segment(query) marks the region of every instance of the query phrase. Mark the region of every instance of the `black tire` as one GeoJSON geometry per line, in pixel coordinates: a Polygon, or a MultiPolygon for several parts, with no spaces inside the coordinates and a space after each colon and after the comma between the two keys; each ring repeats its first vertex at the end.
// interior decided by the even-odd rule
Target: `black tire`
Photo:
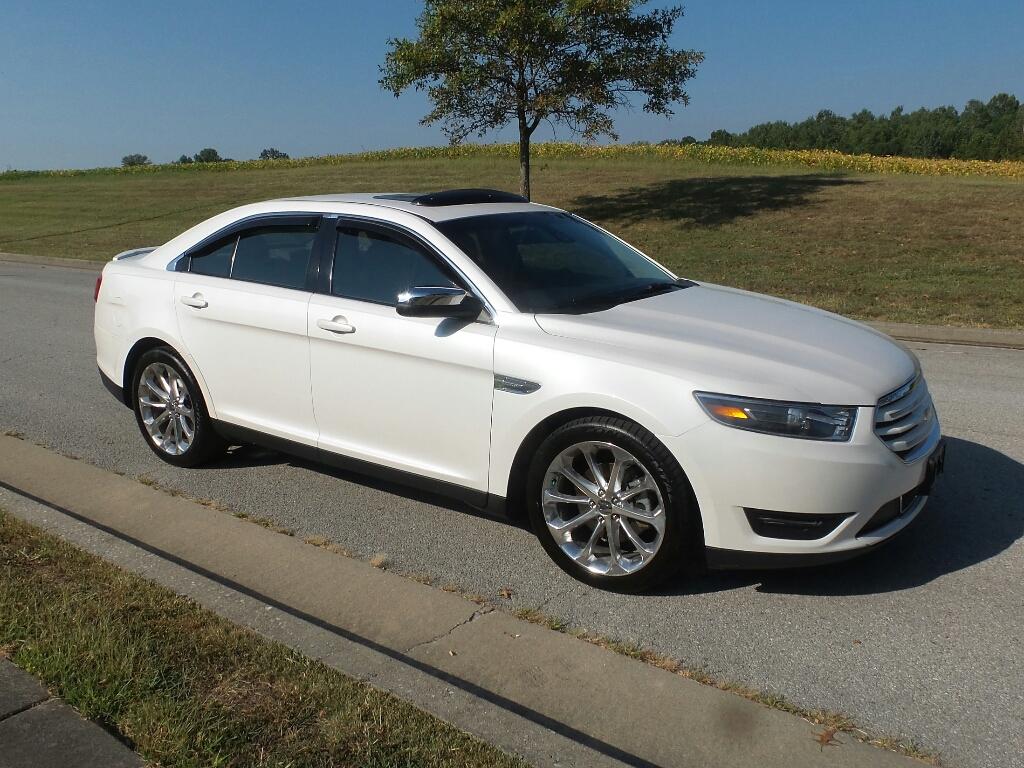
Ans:
{"type": "Polygon", "coordinates": [[[144,353],[136,363],[126,396],[131,398],[130,402],[140,431],[147,445],[162,460],[177,467],[195,467],[223,455],[228,445],[213,427],[201,390],[191,371],[176,352],[169,347],[158,347],[144,353]],[[139,393],[143,373],[154,364],[165,366],[176,374],[185,385],[186,391],[182,397],[183,404],[191,410],[194,424],[193,435],[186,448],[178,453],[171,452],[157,444],[144,420],[143,407],[139,393]]]}
{"type": "Polygon", "coordinates": [[[616,417],[595,416],[581,418],[567,423],[552,432],[536,450],[527,475],[525,494],[531,524],[543,547],[558,566],[575,578],[594,587],[617,592],[639,592],[647,590],[677,575],[685,566],[699,571],[704,565],[704,543],[699,511],[690,484],[678,463],[665,446],[648,431],[632,421],[616,417]],[[643,466],[660,491],[665,512],[664,529],[660,546],[647,563],[634,572],[611,576],[594,572],[581,565],[562,549],[546,522],[541,499],[549,466],[564,451],[578,444],[589,442],[609,443],[632,454],[643,466]]]}

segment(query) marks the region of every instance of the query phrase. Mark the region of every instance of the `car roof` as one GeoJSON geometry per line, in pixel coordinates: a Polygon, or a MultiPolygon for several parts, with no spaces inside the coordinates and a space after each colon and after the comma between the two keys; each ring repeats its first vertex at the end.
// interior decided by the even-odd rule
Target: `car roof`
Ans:
{"type": "MultiPolygon", "coordinates": [[[[323,204],[364,204],[404,211],[434,222],[438,222],[474,216],[504,213],[518,213],[532,211],[548,211],[559,210],[545,205],[527,202],[460,202],[458,197],[453,198],[454,202],[430,203],[431,198],[442,198],[449,194],[477,192],[482,194],[492,192],[488,190],[454,190],[449,193],[430,193],[426,194],[394,192],[331,194],[282,198],[274,202],[305,202],[323,204]]],[[[513,199],[517,196],[506,193],[493,193],[501,199],[513,199]]],[[[468,199],[473,199],[472,195],[467,195],[468,199]]]]}

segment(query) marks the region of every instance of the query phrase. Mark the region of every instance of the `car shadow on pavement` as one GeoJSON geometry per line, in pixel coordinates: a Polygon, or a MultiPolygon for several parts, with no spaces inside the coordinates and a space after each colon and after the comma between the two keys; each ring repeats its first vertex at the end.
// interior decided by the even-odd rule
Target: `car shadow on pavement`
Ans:
{"type": "Polygon", "coordinates": [[[898,591],[924,585],[940,577],[983,562],[1003,552],[1024,535],[1024,465],[995,450],[968,440],[948,437],[946,471],[937,481],[932,497],[918,518],[890,542],[856,559],[828,566],[800,569],[709,574],[690,579],[664,591],[673,594],[715,592],[756,584],[758,591],[787,594],[814,595],[859,595],[898,591]]]}
{"type": "Polygon", "coordinates": [[[818,174],[772,176],[768,175],[675,179],[600,196],[585,195],[576,198],[569,207],[575,213],[585,218],[605,222],[634,223],[655,219],[680,222],[689,226],[714,227],[765,211],[774,211],[811,204],[815,194],[826,188],[868,183],[864,181],[836,175],[818,174]]]}
{"type": "Polygon", "coordinates": [[[528,527],[524,519],[514,518],[481,510],[447,496],[347,469],[337,467],[254,445],[233,446],[221,460],[202,465],[202,469],[225,469],[279,465],[288,465],[356,484],[414,501],[507,524],[513,527],[524,528],[528,527]]]}

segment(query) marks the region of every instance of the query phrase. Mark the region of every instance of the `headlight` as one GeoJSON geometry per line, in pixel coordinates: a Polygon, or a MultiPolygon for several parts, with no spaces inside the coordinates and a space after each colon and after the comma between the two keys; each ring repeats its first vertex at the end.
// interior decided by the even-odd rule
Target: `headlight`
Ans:
{"type": "Polygon", "coordinates": [[[703,392],[694,392],[695,397],[711,418],[724,425],[755,432],[807,439],[831,441],[848,441],[852,434],[857,411],[856,407],[783,402],[746,398],[703,392]]]}

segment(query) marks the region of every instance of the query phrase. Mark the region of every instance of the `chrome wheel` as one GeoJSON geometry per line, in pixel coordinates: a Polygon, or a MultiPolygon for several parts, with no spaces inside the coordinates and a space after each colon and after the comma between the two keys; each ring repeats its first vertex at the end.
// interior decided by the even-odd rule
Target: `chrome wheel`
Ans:
{"type": "Polygon", "coordinates": [[[192,446],[196,427],[193,399],[183,378],[173,367],[160,362],[153,362],[144,369],[139,379],[137,395],[141,420],[151,440],[161,452],[175,456],[184,454],[192,446]]]}
{"type": "Polygon", "coordinates": [[[606,576],[620,576],[634,573],[649,564],[660,548],[665,532],[665,506],[657,484],[645,466],[629,452],[611,443],[588,441],[572,445],[557,455],[547,469],[541,493],[541,508],[549,531],[563,552],[591,573],[606,576]]]}

